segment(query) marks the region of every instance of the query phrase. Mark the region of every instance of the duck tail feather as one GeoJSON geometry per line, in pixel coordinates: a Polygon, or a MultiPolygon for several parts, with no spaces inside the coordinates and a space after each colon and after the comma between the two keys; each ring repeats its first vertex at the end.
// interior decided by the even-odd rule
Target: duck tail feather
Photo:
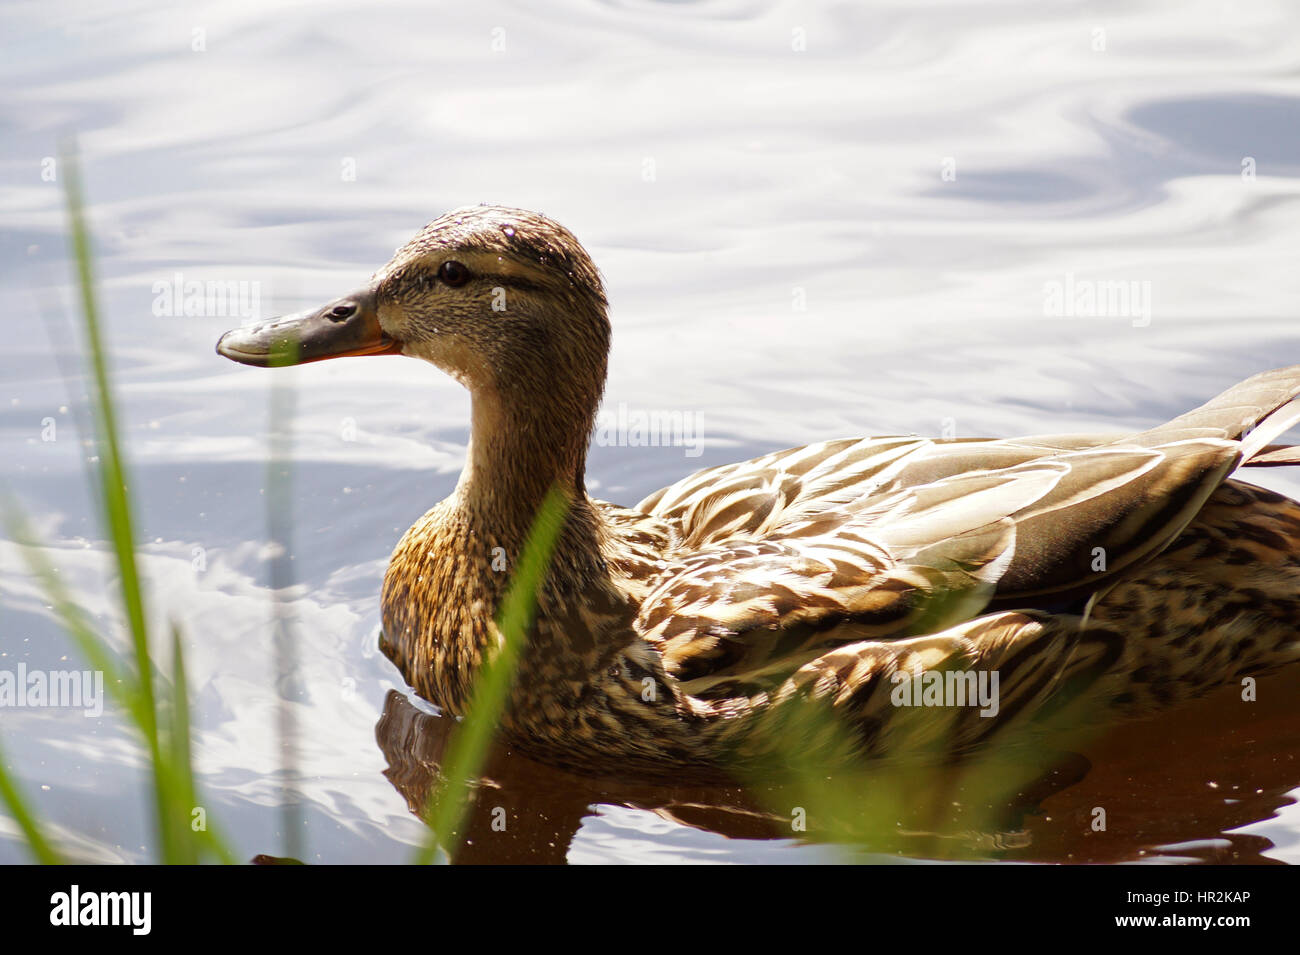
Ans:
{"type": "MultiPolygon", "coordinates": [[[[1269,445],[1300,421],[1300,365],[1260,373],[1230,388],[1201,406],[1136,437],[1136,443],[1152,447],[1189,439],[1214,438],[1242,442],[1242,460],[1248,462],[1267,451],[1274,451],[1269,445]]],[[[1279,459],[1270,463],[1284,463],[1279,459]]]]}
{"type": "Polygon", "coordinates": [[[1272,444],[1260,451],[1247,461],[1243,461],[1243,466],[1254,467],[1291,466],[1300,465],[1300,446],[1277,444],[1272,444]]]}
{"type": "MultiPolygon", "coordinates": [[[[1285,404],[1275,409],[1260,420],[1255,426],[1244,433],[1241,438],[1243,461],[1249,462],[1276,447],[1271,443],[1276,439],[1300,423],[1300,398],[1293,398],[1285,404]]],[[[1275,463],[1281,463],[1279,454],[1274,450],[1275,463]]],[[[1298,458],[1295,463],[1300,463],[1298,458]]]]}

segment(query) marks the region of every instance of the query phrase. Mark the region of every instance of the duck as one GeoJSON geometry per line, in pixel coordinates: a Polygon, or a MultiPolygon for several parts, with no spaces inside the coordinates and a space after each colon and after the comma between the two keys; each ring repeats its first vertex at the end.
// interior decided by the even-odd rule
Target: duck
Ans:
{"type": "Polygon", "coordinates": [[[1140,432],[948,439],[903,435],[834,439],[698,471],[628,507],[588,496],[584,464],[605,387],[612,330],[604,281],[575,235],[545,215],[499,205],[459,207],[429,223],[361,288],[317,309],[231,330],[216,345],[220,356],[263,368],[351,356],[403,355],[430,362],[467,388],[472,402],[464,467],[453,492],[414,523],[395,546],[381,589],[382,648],[415,693],[455,717],[465,714],[479,667],[503,643],[496,616],[540,506],[557,493],[566,510],[499,729],[510,745],[543,762],[583,772],[634,771],[662,777],[764,766],[786,753],[845,746],[857,758],[881,757],[937,742],[951,753],[976,751],[1006,726],[1027,725],[1085,695],[1096,704],[1087,719],[1131,720],[1300,659],[1300,504],[1234,477],[1240,468],[1300,464],[1297,448],[1274,442],[1300,420],[1300,365],[1260,373],[1165,424],[1140,432]],[[831,724],[795,714],[829,713],[831,724]]]}

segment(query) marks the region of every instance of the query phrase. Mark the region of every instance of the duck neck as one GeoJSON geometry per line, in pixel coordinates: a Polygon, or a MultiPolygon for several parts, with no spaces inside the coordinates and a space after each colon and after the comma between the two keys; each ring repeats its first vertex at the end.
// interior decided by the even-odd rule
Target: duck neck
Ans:
{"type": "Polygon", "coordinates": [[[471,525],[516,553],[522,546],[543,501],[552,487],[556,487],[569,498],[570,518],[565,538],[571,545],[598,547],[594,532],[589,540],[572,540],[573,532],[591,524],[594,511],[584,489],[585,458],[596,409],[557,408],[555,403],[541,404],[507,397],[494,387],[472,389],[472,424],[466,464],[455,492],[456,507],[471,525]]]}

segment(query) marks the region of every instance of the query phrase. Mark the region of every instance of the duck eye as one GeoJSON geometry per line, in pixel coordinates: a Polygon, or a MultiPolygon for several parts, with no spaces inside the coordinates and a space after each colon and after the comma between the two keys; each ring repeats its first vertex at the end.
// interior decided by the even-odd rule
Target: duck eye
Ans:
{"type": "Polygon", "coordinates": [[[438,271],[438,277],[444,284],[450,287],[459,287],[465,284],[470,278],[470,273],[467,267],[458,262],[449,260],[442,263],[438,271]]]}

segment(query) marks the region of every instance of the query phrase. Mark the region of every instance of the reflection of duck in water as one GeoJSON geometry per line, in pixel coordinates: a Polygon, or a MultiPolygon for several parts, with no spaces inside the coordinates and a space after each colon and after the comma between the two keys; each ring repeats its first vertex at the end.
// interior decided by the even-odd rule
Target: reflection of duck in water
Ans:
{"type": "MultiPolygon", "coordinates": [[[[647,839],[661,850],[702,859],[798,861],[786,846],[789,839],[854,846],[854,852],[933,858],[996,859],[1051,863],[1194,859],[1215,863],[1278,862],[1272,842],[1260,834],[1293,799],[1300,773],[1293,758],[1300,718],[1290,703],[1300,685],[1299,666],[1274,677],[1259,704],[1232,706],[1232,688],[1086,742],[1080,755],[1031,748],[1030,763],[1013,767],[1026,786],[998,786],[992,801],[974,798],[965,764],[933,767],[876,763],[842,775],[819,775],[812,788],[819,794],[843,791],[845,799],[808,803],[809,790],[763,780],[748,787],[590,777],[543,765],[504,745],[495,746],[474,790],[455,861],[462,863],[544,863],[589,858],[612,847],[639,858],[647,839]],[[622,825],[632,825],[632,842],[620,842],[595,820],[612,806],[652,815],[678,828],[660,837],[646,837],[634,817],[624,814],[622,825]],[[795,828],[794,808],[809,805],[806,829],[795,828]],[[1095,807],[1106,806],[1109,826],[1097,831],[1095,807]],[[748,840],[784,840],[763,848],[748,840]]],[[[425,812],[456,720],[424,713],[399,692],[388,692],[375,735],[389,767],[384,773],[417,815],[425,812]]],[[[664,825],[646,818],[650,830],[664,825]]]]}
{"type": "Polygon", "coordinates": [[[568,497],[569,517],[539,598],[538,615],[503,724],[511,742],[548,761],[585,768],[619,764],[667,773],[763,759],[772,746],[809,747],[782,704],[811,696],[832,703],[854,729],[853,744],[866,755],[888,752],[943,734],[947,745],[964,747],[1085,687],[1117,716],[1135,715],[1300,657],[1296,626],[1300,589],[1300,505],[1228,478],[1243,463],[1300,463],[1293,450],[1268,446],[1300,417],[1300,366],[1259,375],[1163,426],[1134,435],[1078,435],[944,442],[911,436],[832,441],[699,472],[628,509],[592,500],[584,492],[584,460],[604,382],[610,331],[602,282],[573,235],[534,212],[485,206],[457,210],[435,221],[398,252],[368,287],[310,314],[229,332],[217,346],[221,354],[252,365],[273,364],[272,353],[294,340],[297,362],[344,355],[400,353],[429,360],[461,381],[473,395],[472,438],[457,490],[409,529],[394,553],[383,585],[386,650],[418,693],[454,713],[462,713],[481,655],[500,639],[492,619],[510,576],[499,568],[517,558],[539,504],[554,484],[568,497]],[[945,707],[937,720],[896,706],[894,674],[941,670],[998,674],[998,718],[981,718],[979,707],[945,707]]]}
{"type": "MultiPolygon", "coordinates": [[[[675,825],[740,840],[806,839],[815,842],[827,842],[826,821],[818,814],[812,828],[796,827],[790,813],[773,810],[795,804],[801,797],[774,784],[751,790],[729,785],[677,784],[607,777],[595,780],[531,761],[525,754],[495,746],[472,794],[470,809],[454,859],[459,863],[559,863],[567,861],[575,836],[604,806],[617,806],[648,813],[675,825]]],[[[1040,799],[1075,781],[1084,761],[1076,756],[1072,775],[1050,768],[1030,787],[1004,793],[997,806],[982,805],[961,813],[945,798],[937,815],[934,787],[908,803],[910,825],[942,825],[943,832],[904,829],[889,818],[884,829],[876,819],[856,830],[854,818],[837,818],[833,836],[869,852],[964,858],[989,858],[1007,850],[1029,846],[1029,835],[1017,826],[1040,799]],[[971,818],[988,829],[970,830],[966,823],[971,818]],[[991,827],[1005,822],[1006,830],[991,827]]],[[[375,735],[388,763],[385,774],[415,815],[426,812],[455,721],[421,712],[400,693],[389,690],[375,735]]],[[[707,856],[717,852],[718,846],[700,839],[668,840],[680,850],[701,849],[707,856]]]]}

